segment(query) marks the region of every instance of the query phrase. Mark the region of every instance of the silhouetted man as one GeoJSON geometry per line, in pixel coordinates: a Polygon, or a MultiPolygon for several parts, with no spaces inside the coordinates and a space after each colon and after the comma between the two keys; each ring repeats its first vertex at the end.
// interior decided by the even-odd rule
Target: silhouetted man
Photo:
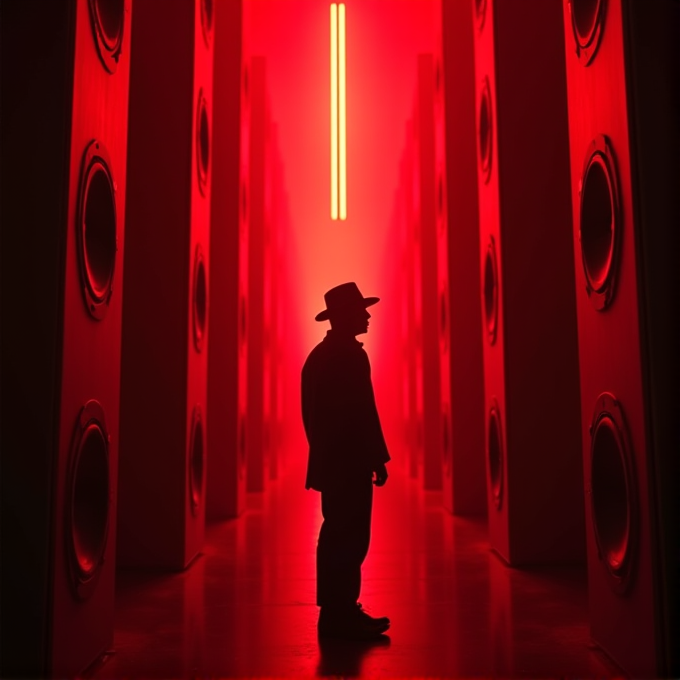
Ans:
{"type": "Polygon", "coordinates": [[[312,350],[302,370],[302,415],[309,446],[306,488],[320,491],[323,520],[317,547],[317,604],[321,607],[318,625],[319,636],[358,639],[376,639],[389,628],[390,621],[385,617],[375,618],[368,615],[358,602],[361,584],[361,567],[369,548],[373,487],[384,485],[388,476],[385,463],[390,460],[375,403],[368,356],[356,336],[367,332],[370,315],[366,308],[378,302],[376,297],[364,298],[355,283],[346,283],[329,290],[324,297],[327,308],[314,318],[318,321],[330,320],[331,327],[323,341],[312,350]]]}

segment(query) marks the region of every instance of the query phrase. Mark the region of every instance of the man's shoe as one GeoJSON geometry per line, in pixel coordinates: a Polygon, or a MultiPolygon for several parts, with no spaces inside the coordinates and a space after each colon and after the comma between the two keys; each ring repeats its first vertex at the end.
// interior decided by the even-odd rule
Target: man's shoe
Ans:
{"type": "Polygon", "coordinates": [[[372,618],[358,609],[352,609],[341,612],[335,611],[329,611],[322,608],[318,623],[318,637],[351,640],[361,640],[365,641],[380,639],[383,633],[387,631],[390,623],[381,622],[372,618]]]}
{"type": "Polygon", "coordinates": [[[385,626],[389,627],[390,623],[390,619],[387,617],[374,617],[368,614],[362,607],[361,603],[357,603],[357,609],[358,609],[360,618],[368,622],[373,625],[378,626],[385,626]]]}

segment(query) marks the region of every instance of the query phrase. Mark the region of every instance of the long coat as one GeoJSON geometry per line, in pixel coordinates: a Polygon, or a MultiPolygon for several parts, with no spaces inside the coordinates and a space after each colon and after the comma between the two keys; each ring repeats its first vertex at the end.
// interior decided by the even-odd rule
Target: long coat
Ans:
{"type": "Polygon", "coordinates": [[[302,369],[302,414],[309,447],[306,487],[321,491],[333,484],[360,478],[371,473],[390,459],[377,411],[371,379],[370,363],[362,344],[353,338],[339,336],[330,330],[322,342],[312,350],[302,369]]]}

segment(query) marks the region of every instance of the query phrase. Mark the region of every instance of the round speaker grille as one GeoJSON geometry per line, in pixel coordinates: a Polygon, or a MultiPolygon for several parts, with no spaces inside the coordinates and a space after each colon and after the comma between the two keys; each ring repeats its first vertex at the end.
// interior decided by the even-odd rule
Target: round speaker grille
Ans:
{"type": "Polygon", "coordinates": [[[488,340],[491,345],[495,343],[497,335],[498,317],[498,302],[499,288],[495,241],[491,236],[484,259],[483,290],[484,314],[485,326],[488,340]]]}
{"type": "Polygon", "coordinates": [[[246,418],[244,414],[240,412],[239,416],[238,427],[238,461],[239,479],[244,479],[246,472],[246,459],[247,455],[246,444],[246,418]]]}
{"type": "Polygon", "coordinates": [[[592,522],[600,559],[607,572],[612,587],[618,592],[624,592],[630,585],[636,550],[638,517],[633,460],[626,423],[620,404],[612,394],[604,393],[598,398],[590,429],[591,438],[590,461],[590,489],[592,522]]]}
{"type": "Polygon", "coordinates": [[[94,140],[88,145],[83,160],[80,179],[77,224],[77,242],[80,271],[85,303],[91,316],[99,320],[105,316],[112,293],[117,249],[117,231],[116,186],[110,169],[111,165],[108,153],[101,142],[94,140]]]}
{"type": "Polygon", "coordinates": [[[207,191],[209,170],[210,166],[210,155],[211,139],[206,99],[202,89],[199,93],[196,117],[196,151],[198,183],[201,194],[205,196],[207,191]]]}
{"type": "Polygon", "coordinates": [[[214,13],[213,0],[201,0],[200,4],[201,16],[201,22],[203,34],[206,46],[210,45],[213,27],[213,21],[214,13]]]}
{"type": "Polygon", "coordinates": [[[491,172],[493,152],[493,112],[489,79],[485,78],[480,92],[480,96],[478,117],[478,146],[480,166],[483,178],[485,183],[489,180],[491,172]]]}
{"type": "Polygon", "coordinates": [[[606,0],[568,0],[571,18],[572,30],[577,54],[582,63],[587,66],[594,57],[601,41],[606,14],[606,0]]]}
{"type": "Polygon", "coordinates": [[[198,352],[202,351],[206,333],[208,302],[208,284],[206,270],[201,248],[197,245],[194,266],[193,289],[193,294],[192,298],[193,302],[193,331],[195,348],[198,352]]]}
{"type": "Polygon", "coordinates": [[[480,31],[484,25],[486,13],[487,0],[474,0],[475,18],[480,31]]]}
{"type": "Polygon", "coordinates": [[[439,298],[439,324],[440,344],[445,353],[448,353],[449,345],[449,323],[448,296],[445,289],[440,291],[439,298]]]}
{"type": "Polygon", "coordinates": [[[621,234],[618,186],[613,155],[605,137],[600,136],[590,144],[585,162],[580,187],[579,232],[582,260],[586,281],[586,289],[591,301],[597,310],[604,310],[614,298],[617,273],[621,234]]]}
{"type": "Polygon", "coordinates": [[[201,409],[197,404],[194,409],[190,443],[189,462],[190,503],[193,515],[197,515],[200,507],[203,495],[204,469],[205,454],[204,439],[204,430],[201,409]]]}
{"type": "Polygon", "coordinates": [[[495,401],[489,412],[487,428],[487,448],[488,468],[491,498],[497,510],[501,509],[503,496],[504,456],[500,411],[498,404],[495,401]]]}
{"type": "Polygon", "coordinates": [[[443,461],[445,475],[450,476],[452,469],[451,431],[451,424],[450,405],[446,402],[442,411],[442,439],[443,461]]]}
{"type": "Polygon", "coordinates": [[[109,440],[103,409],[98,402],[91,400],[84,405],[79,416],[70,457],[68,484],[67,506],[65,515],[67,524],[65,533],[67,553],[73,587],[78,596],[84,599],[92,594],[103,563],[107,544],[110,508],[110,481],[109,440]]]}
{"type": "Polygon", "coordinates": [[[90,17],[94,36],[100,58],[105,68],[111,73],[115,73],[122,48],[125,20],[125,14],[128,10],[127,5],[127,0],[89,0],[90,17]]]}

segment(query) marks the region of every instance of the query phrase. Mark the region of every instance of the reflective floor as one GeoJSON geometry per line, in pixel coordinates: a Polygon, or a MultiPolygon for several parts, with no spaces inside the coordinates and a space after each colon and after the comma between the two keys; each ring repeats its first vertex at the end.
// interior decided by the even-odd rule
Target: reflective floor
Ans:
{"type": "Polygon", "coordinates": [[[386,643],[370,646],[354,643],[319,644],[316,634],[315,577],[315,547],[320,518],[318,494],[303,489],[303,470],[292,467],[263,494],[250,494],[248,511],[238,520],[208,526],[204,551],[186,572],[178,574],[119,572],[117,584],[115,650],[93,673],[95,678],[296,677],[322,675],[367,677],[610,677],[621,674],[589,642],[585,570],[551,569],[520,571],[507,568],[487,546],[485,521],[454,518],[442,509],[439,493],[419,491],[417,483],[395,467],[386,486],[375,491],[372,545],[364,569],[362,604],[373,615],[388,615],[393,622],[386,643]]]}

